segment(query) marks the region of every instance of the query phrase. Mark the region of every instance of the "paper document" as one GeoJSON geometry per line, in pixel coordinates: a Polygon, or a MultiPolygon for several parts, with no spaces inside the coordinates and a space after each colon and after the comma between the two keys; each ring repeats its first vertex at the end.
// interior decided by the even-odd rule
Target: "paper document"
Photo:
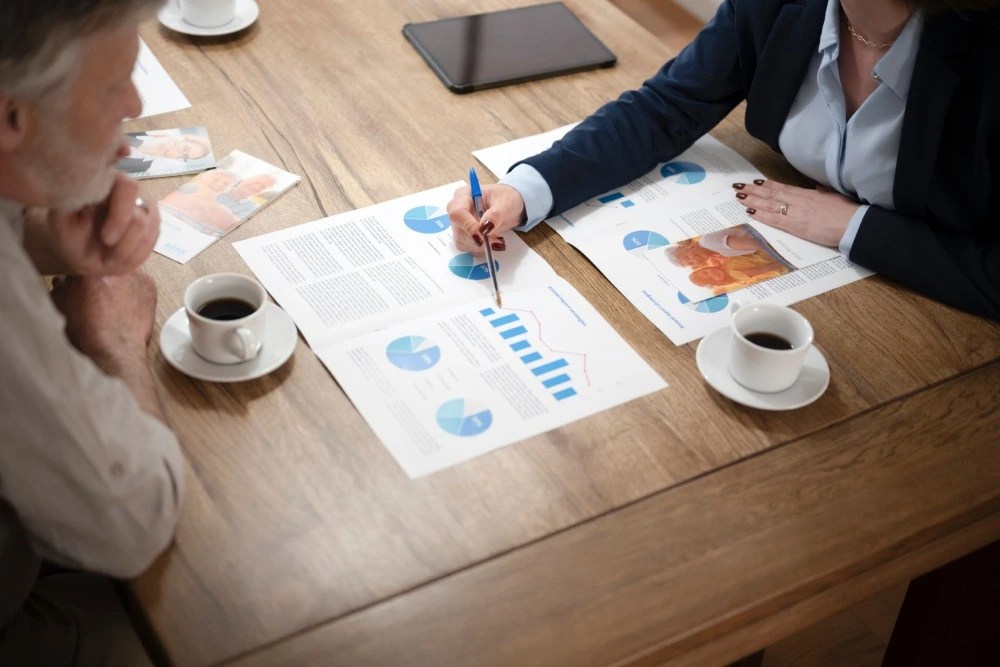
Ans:
{"type": "MultiPolygon", "coordinates": [[[[764,177],[749,162],[710,136],[706,136],[674,160],[661,164],[629,184],[594,198],[545,222],[592,261],[637,309],[677,345],[688,343],[728,324],[728,307],[732,299],[748,302],[763,300],[788,305],[871,275],[869,271],[854,266],[835,249],[821,246],[751,220],[733,195],[732,182],[747,182],[764,177]],[[662,269],[662,261],[650,260],[670,245],[742,224],[748,224],[787,262],[798,269],[789,273],[775,271],[775,276],[749,287],[707,298],[703,292],[689,299],[662,269]]],[[[567,126],[544,134],[473,152],[489,169],[505,167],[550,145],[573,126],[567,126]]]]}
{"type": "Polygon", "coordinates": [[[160,234],[154,249],[157,253],[184,264],[268,204],[300,180],[299,176],[291,174],[240,151],[234,151],[217,163],[217,168],[201,173],[158,202],[161,221],[160,234]]]}
{"type": "Polygon", "coordinates": [[[161,64],[143,40],[139,40],[139,52],[132,76],[132,80],[142,101],[142,112],[137,118],[142,118],[188,108],[191,106],[187,99],[167,73],[161,64]]]}
{"type": "Polygon", "coordinates": [[[494,303],[486,260],[455,249],[445,206],[461,182],[456,183],[236,243],[235,248],[272,295],[293,318],[301,332],[408,475],[419,476],[543,432],[667,386],[584,299],[514,234],[506,234],[507,250],[494,254],[494,267],[505,300],[502,310],[494,303]]]}

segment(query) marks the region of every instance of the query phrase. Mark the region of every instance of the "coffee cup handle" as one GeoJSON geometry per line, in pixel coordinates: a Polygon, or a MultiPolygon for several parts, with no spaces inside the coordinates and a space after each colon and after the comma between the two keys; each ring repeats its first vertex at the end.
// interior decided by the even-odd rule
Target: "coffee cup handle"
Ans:
{"type": "Polygon", "coordinates": [[[236,344],[233,348],[233,352],[239,357],[245,361],[250,360],[256,357],[261,349],[262,342],[248,327],[239,327],[233,330],[233,338],[236,344]]]}
{"type": "Polygon", "coordinates": [[[731,303],[731,308],[730,310],[731,314],[735,314],[739,309],[746,305],[746,303],[739,300],[734,299],[731,303]]]}

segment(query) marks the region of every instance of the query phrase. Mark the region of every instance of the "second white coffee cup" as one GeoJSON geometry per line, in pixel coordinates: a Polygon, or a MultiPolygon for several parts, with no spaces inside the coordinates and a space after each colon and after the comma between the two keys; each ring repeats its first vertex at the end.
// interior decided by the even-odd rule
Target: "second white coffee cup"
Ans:
{"type": "Polygon", "coordinates": [[[771,304],[756,304],[741,306],[734,304],[728,360],[729,373],[739,384],[751,390],[764,393],[774,393],[790,388],[799,377],[806,355],[813,342],[814,335],[812,327],[806,318],[788,307],[771,304]]]}
{"type": "Polygon", "coordinates": [[[189,285],[185,292],[184,303],[189,325],[192,346],[199,355],[210,362],[220,364],[234,364],[254,359],[262,349],[266,320],[266,292],[259,282],[245,275],[232,273],[218,273],[199,278],[189,285]]]}
{"type": "Polygon", "coordinates": [[[209,28],[219,27],[234,21],[236,0],[178,0],[181,14],[184,21],[196,27],[209,28]]]}

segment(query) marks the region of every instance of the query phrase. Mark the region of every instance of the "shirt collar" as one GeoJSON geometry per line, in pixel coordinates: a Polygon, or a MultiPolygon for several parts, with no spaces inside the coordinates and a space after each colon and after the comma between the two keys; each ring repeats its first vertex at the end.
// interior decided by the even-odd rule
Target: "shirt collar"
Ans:
{"type": "MultiPolygon", "coordinates": [[[[893,45],[874,67],[874,72],[880,81],[902,99],[907,97],[924,23],[924,14],[920,11],[915,11],[911,16],[893,45]]],[[[839,32],[840,20],[840,0],[829,0],[819,40],[818,51],[824,55],[824,62],[831,62],[837,60],[839,53],[840,36],[839,32]]]]}
{"type": "Polygon", "coordinates": [[[0,217],[8,224],[20,235],[23,224],[23,206],[15,201],[0,197],[0,217]]]}
{"type": "Polygon", "coordinates": [[[839,42],[840,0],[828,0],[823,26],[821,30],[818,50],[821,54],[829,49],[834,49],[830,56],[832,58],[836,58],[839,48],[839,42]]]}
{"type": "Polygon", "coordinates": [[[888,86],[899,98],[906,99],[910,85],[917,53],[924,23],[924,16],[922,12],[916,10],[911,16],[893,45],[874,67],[874,72],[884,85],[888,86]]]}

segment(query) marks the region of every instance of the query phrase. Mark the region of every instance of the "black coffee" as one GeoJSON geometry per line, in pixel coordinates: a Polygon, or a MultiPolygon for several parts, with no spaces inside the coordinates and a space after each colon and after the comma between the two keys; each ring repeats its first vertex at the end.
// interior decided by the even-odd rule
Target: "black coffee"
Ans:
{"type": "Polygon", "coordinates": [[[788,350],[794,347],[789,341],[779,335],[763,332],[746,334],[744,337],[753,344],[769,349],[780,350],[788,350]]]}
{"type": "Polygon", "coordinates": [[[257,309],[254,305],[241,299],[233,298],[221,298],[207,302],[197,309],[197,313],[204,317],[215,320],[233,320],[240,319],[254,313],[257,309]]]}

